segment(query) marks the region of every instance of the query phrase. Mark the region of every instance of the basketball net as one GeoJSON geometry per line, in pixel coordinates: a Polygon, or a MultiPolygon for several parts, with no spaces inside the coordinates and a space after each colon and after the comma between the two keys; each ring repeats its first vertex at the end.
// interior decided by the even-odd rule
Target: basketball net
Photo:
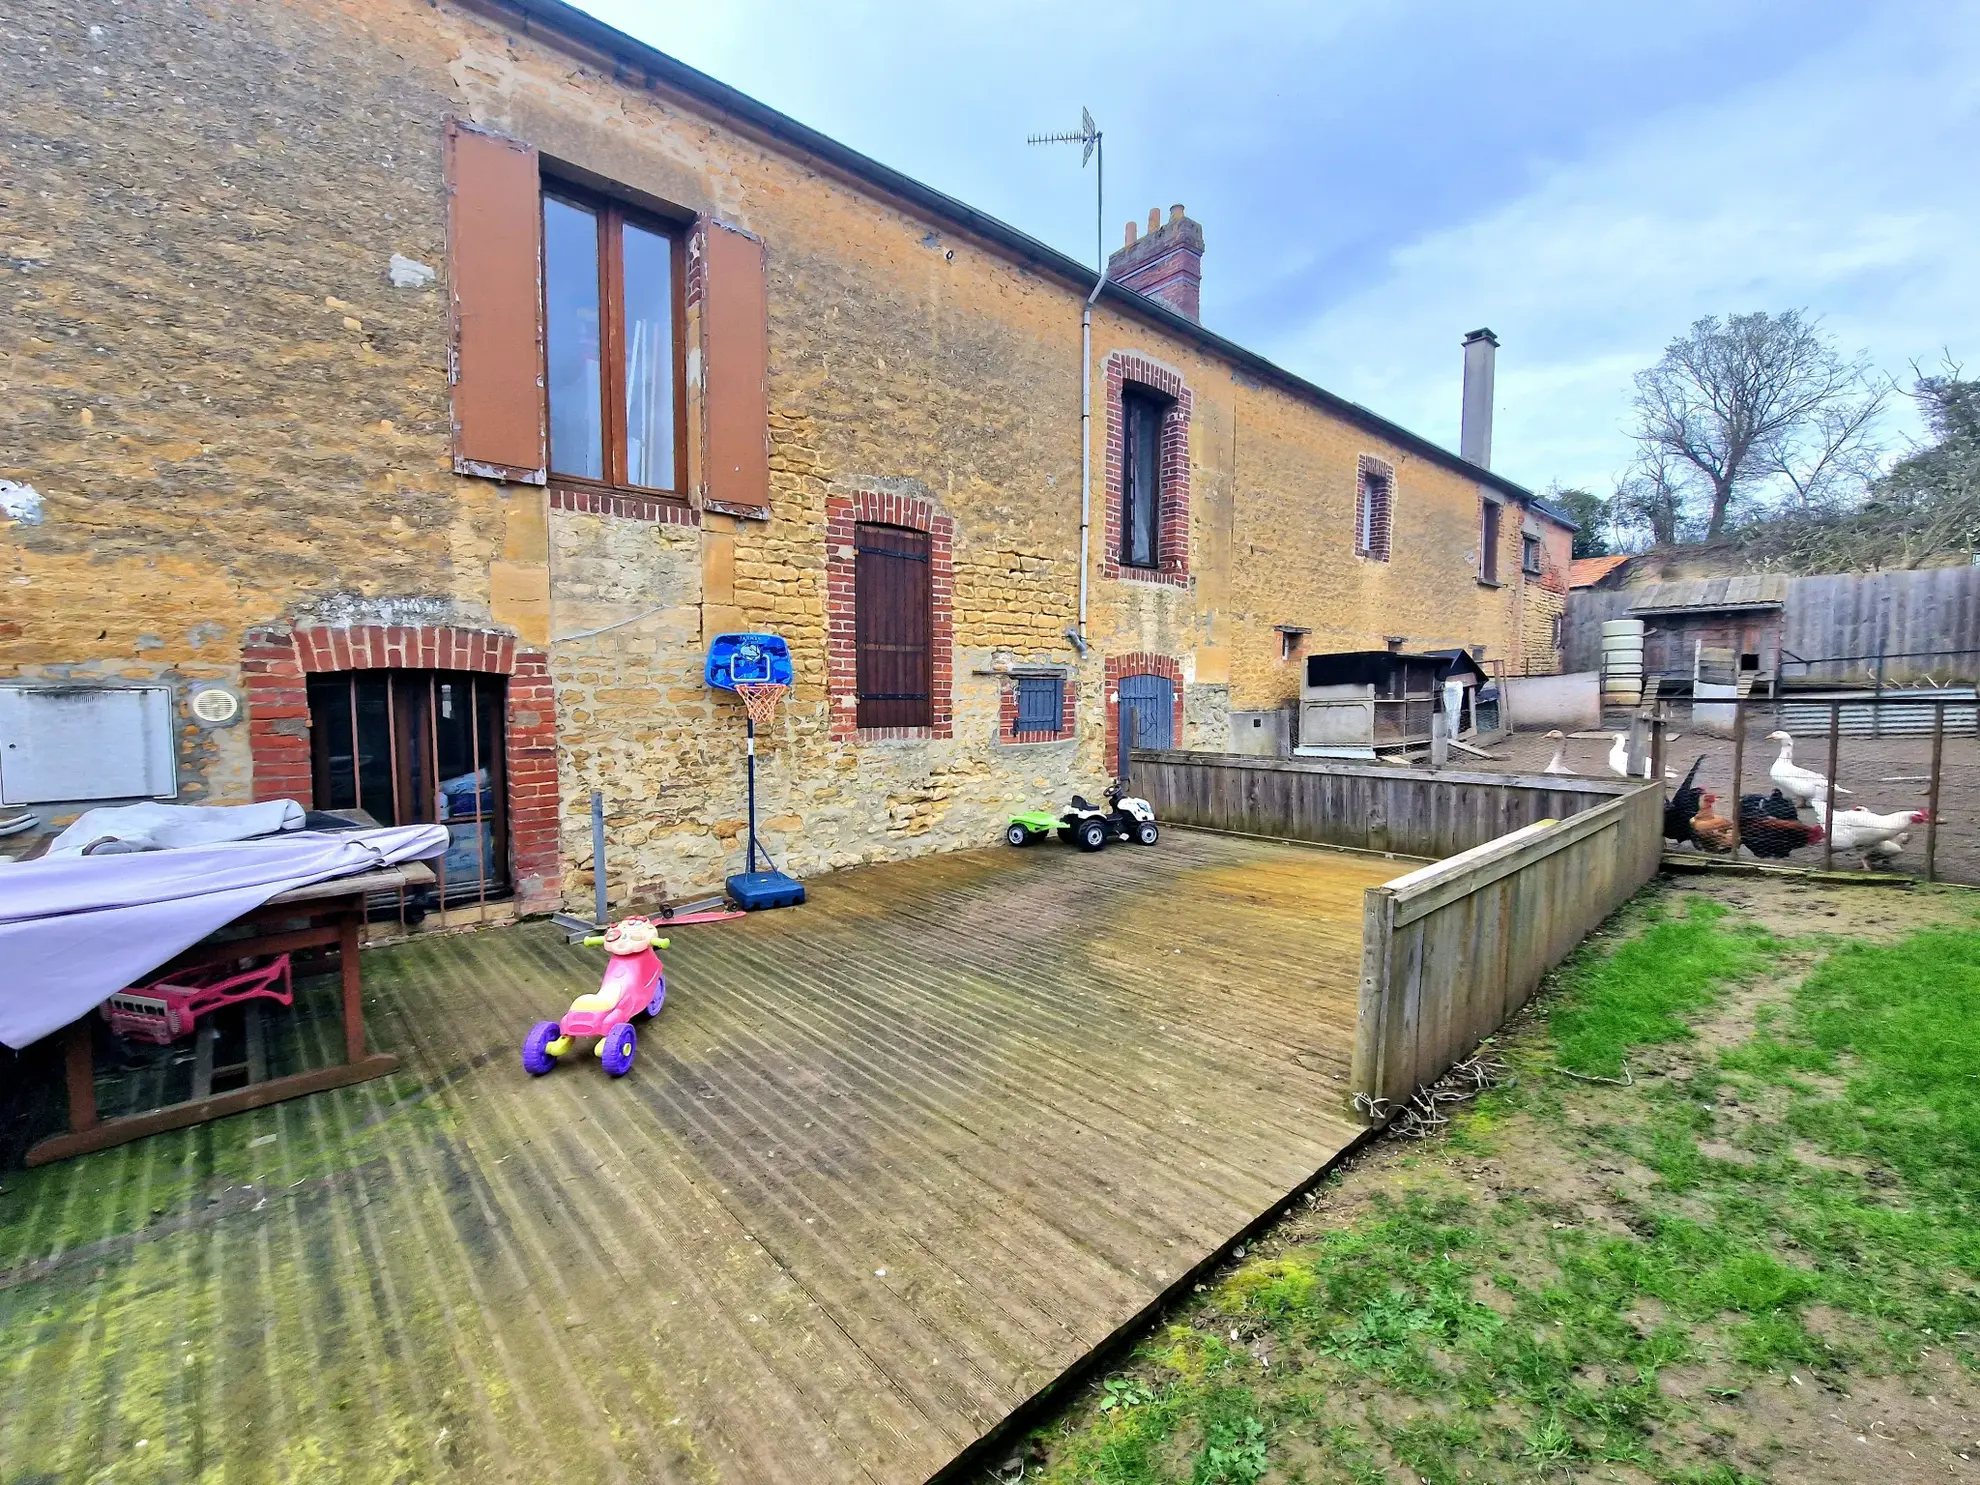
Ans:
{"type": "Polygon", "coordinates": [[[778,705],[789,687],[781,683],[767,682],[738,682],[734,688],[743,698],[750,721],[756,726],[766,726],[773,721],[778,705]]]}

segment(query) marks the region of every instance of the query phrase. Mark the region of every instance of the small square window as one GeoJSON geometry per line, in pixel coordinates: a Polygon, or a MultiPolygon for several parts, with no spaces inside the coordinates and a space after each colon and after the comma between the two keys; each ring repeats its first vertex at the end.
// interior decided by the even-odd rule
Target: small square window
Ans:
{"type": "Polygon", "coordinates": [[[1015,728],[1018,733],[1060,732],[1064,692],[1064,677],[1055,675],[1029,675],[1016,677],[1017,713],[1015,728]]]}
{"type": "Polygon", "coordinates": [[[1538,537],[1531,535],[1522,535],[1522,571],[1529,575],[1539,575],[1541,571],[1541,542],[1538,537]]]}

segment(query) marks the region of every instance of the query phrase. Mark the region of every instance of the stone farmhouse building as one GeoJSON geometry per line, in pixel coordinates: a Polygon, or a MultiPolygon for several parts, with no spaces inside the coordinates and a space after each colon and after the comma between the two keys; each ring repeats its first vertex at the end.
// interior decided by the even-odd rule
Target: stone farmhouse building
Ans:
{"type": "Polygon", "coordinates": [[[1239,724],[1296,697],[1303,654],[1337,649],[1470,647],[1491,666],[1555,668],[1571,527],[1489,468],[1491,337],[1471,338],[1467,459],[1290,374],[1197,323],[1204,234],[1180,207],[1132,228],[1091,311],[1091,487],[1082,531],[1081,316],[1093,270],[552,0],[13,0],[0,17],[0,242],[9,292],[0,355],[0,791],[55,826],[93,801],[148,796],[215,804],[281,797],[454,827],[453,878],[531,912],[591,897],[590,791],[607,797],[613,898],[678,899],[715,887],[742,853],[743,709],[700,679],[708,640],[722,631],[773,629],[791,642],[798,685],[759,747],[764,844],[793,873],[996,841],[1006,812],[1101,788],[1128,742],[1222,750],[1239,724]]]}

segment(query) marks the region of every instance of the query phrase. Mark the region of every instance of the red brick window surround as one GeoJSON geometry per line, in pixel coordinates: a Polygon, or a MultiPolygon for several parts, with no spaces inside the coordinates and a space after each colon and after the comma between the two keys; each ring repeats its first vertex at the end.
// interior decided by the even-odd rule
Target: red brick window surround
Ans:
{"type": "Polygon", "coordinates": [[[1194,397],[1179,373],[1136,353],[1116,351],[1106,361],[1106,440],[1105,482],[1106,532],[1102,556],[1104,577],[1186,586],[1189,574],[1190,500],[1189,432],[1194,397]],[[1134,385],[1144,388],[1167,400],[1160,436],[1160,502],[1157,562],[1153,568],[1132,566],[1122,562],[1124,483],[1127,455],[1123,392],[1134,385]]]}
{"type": "Polygon", "coordinates": [[[828,732],[833,741],[872,741],[909,738],[952,738],[954,553],[954,522],[926,498],[864,488],[850,493],[830,493],[826,500],[826,633],[828,732]],[[926,533],[929,537],[930,647],[930,726],[859,728],[858,718],[855,582],[855,529],[862,523],[888,525],[926,533]]]}
{"type": "Polygon", "coordinates": [[[1176,746],[1181,748],[1184,735],[1184,684],[1180,662],[1172,657],[1148,652],[1131,652],[1106,658],[1104,669],[1105,729],[1105,767],[1111,770],[1119,756],[1120,705],[1116,695],[1121,681],[1131,676],[1150,675],[1168,677],[1174,684],[1172,735],[1176,746]]]}
{"type": "Polygon", "coordinates": [[[998,740],[1006,744],[1027,744],[1060,741],[1075,736],[1075,701],[1076,687],[1074,678],[1061,672],[1041,671],[1017,672],[999,676],[999,707],[998,740]],[[1051,676],[1059,680],[1061,687],[1060,712],[1056,728],[1049,730],[1019,730],[1019,679],[1024,675],[1051,676]]]}
{"type": "Polygon", "coordinates": [[[446,626],[305,626],[276,625],[248,631],[242,651],[243,684],[247,705],[254,799],[312,798],[313,786],[306,675],[373,668],[477,671],[508,676],[504,763],[509,787],[509,859],[519,907],[527,913],[555,907],[561,883],[557,836],[559,807],[554,698],[546,653],[518,647],[514,635],[446,626]]]}
{"type": "Polygon", "coordinates": [[[1357,556],[1381,562],[1390,561],[1395,477],[1393,466],[1378,458],[1363,454],[1357,460],[1355,519],[1355,551],[1357,556]]]}

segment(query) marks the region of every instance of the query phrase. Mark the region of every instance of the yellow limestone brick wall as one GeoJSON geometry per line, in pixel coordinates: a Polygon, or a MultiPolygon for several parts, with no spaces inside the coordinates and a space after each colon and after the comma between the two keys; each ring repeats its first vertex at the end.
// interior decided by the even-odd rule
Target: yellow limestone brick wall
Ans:
{"type": "MultiPolygon", "coordinates": [[[[742,712],[699,683],[706,640],[730,628],[773,628],[792,640],[800,684],[760,745],[764,840],[795,872],[995,841],[1004,815],[1104,782],[1105,657],[1137,649],[1176,657],[1185,679],[1187,745],[1223,746],[1230,706],[1263,706],[1288,693],[1274,624],[1307,624],[1315,647],[1367,647],[1398,631],[1416,643],[1512,645],[1518,587],[1479,587],[1474,482],[1403,453],[1108,306],[1095,315],[1095,409],[1105,410],[1105,356],[1130,349],[1177,369],[1193,390],[1191,585],[1181,589],[1102,579],[1104,428],[1096,418],[1090,654],[1075,655],[1079,529],[1079,306],[1082,295],[668,98],[450,5],[398,0],[216,0],[202,8],[123,7],[98,37],[55,0],[25,0],[0,19],[8,51],[49,47],[47,66],[0,74],[0,123],[15,170],[1,205],[18,234],[15,315],[0,324],[2,477],[35,485],[43,519],[1,528],[0,674],[93,670],[237,680],[241,630],[281,618],[392,618],[504,626],[551,650],[558,709],[566,896],[590,900],[589,791],[603,789],[610,809],[608,876],[616,898],[691,895],[738,867],[743,799],[742,712]],[[760,234],[770,261],[771,519],[707,517],[699,529],[546,511],[542,491],[452,476],[449,465],[440,122],[451,111],[531,141],[547,158],[760,234]],[[827,495],[862,488],[926,497],[956,521],[953,738],[834,743],[825,724],[823,517],[827,495]],[[1016,662],[1064,666],[1077,692],[1077,740],[1013,746],[996,741],[1000,672],[1016,662]],[[1353,469],[1365,451],[1397,467],[1395,561],[1379,570],[1352,557],[1353,469]],[[395,251],[442,270],[433,287],[392,289],[384,268],[395,251]]],[[[214,800],[246,798],[245,730],[189,735],[182,770],[214,800]]],[[[1501,573],[1518,575],[1515,519],[1501,573]]]]}

